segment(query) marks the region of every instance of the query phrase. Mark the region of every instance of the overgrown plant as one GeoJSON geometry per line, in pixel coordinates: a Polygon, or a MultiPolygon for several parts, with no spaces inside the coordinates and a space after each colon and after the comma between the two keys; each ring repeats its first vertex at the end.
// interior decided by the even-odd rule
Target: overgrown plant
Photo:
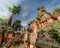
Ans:
{"type": "Polygon", "coordinates": [[[52,30],[51,28],[50,33],[52,37],[52,38],[56,39],[56,42],[57,40],[60,44],[60,33],[58,31],[60,28],[60,22],[56,21],[58,22],[53,23],[52,30]]]}

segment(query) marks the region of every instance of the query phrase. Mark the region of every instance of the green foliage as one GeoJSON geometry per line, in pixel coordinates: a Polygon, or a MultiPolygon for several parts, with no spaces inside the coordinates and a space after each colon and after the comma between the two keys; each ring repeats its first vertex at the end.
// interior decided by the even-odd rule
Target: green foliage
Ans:
{"type": "Polygon", "coordinates": [[[60,11],[60,8],[56,8],[57,9],[53,10],[57,12],[60,11]]]}
{"type": "Polygon", "coordinates": [[[6,32],[12,32],[14,30],[10,27],[6,27],[6,32]]]}
{"type": "Polygon", "coordinates": [[[20,5],[19,4],[17,5],[12,4],[11,6],[7,6],[7,8],[9,11],[14,13],[14,14],[18,13],[19,15],[20,11],[20,5]]]}
{"type": "Polygon", "coordinates": [[[3,21],[0,17],[0,24],[4,22],[3,21]]]}
{"type": "Polygon", "coordinates": [[[29,23],[31,24],[35,21],[34,20],[29,23]]]}
{"type": "MultiPolygon", "coordinates": [[[[52,26],[50,27],[52,27],[49,32],[52,38],[53,38],[58,42],[60,43],[60,33],[57,31],[60,30],[60,22],[58,21],[56,21],[51,24],[52,26]]],[[[45,31],[46,25],[44,25],[39,29],[36,31],[39,33],[44,33],[45,31]]]]}
{"type": "Polygon", "coordinates": [[[55,8],[53,12],[54,15],[56,12],[60,12],[60,8],[55,8]]]}
{"type": "Polygon", "coordinates": [[[51,28],[50,33],[52,37],[52,38],[56,39],[56,42],[57,40],[60,44],[60,36],[58,32],[59,31],[57,31],[53,29],[52,30],[51,28]]]}
{"type": "Polygon", "coordinates": [[[5,30],[7,32],[12,32],[13,30],[13,28],[8,26],[4,26],[6,27],[2,27],[2,30],[5,30]]]}
{"type": "Polygon", "coordinates": [[[45,40],[41,40],[37,38],[36,40],[36,44],[40,46],[40,45],[44,45],[48,46],[47,42],[45,40]]]}
{"type": "Polygon", "coordinates": [[[44,33],[45,32],[44,28],[45,30],[45,25],[43,26],[39,29],[37,30],[38,34],[40,31],[40,33],[44,33]]]}
{"type": "Polygon", "coordinates": [[[57,22],[53,22],[53,23],[52,26],[53,24],[52,28],[54,28],[56,30],[60,29],[60,22],[56,21],[57,22]]]}
{"type": "Polygon", "coordinates": [[[21,23],[22,22],[18,20],[14,22],[13,27],[16,32],[18,29],[18,27],[20,31],[22,27],[21,23]]]}
{"type": "Polygon", "coordinates": [[[41,17],[45,15],[42,13],[41,12],[40,16],[37,16],[36,19],[40,20],[41,17]]]}
{"type": "Polygon", "coordinates": [[[60,22],[56,21],[58,22],[54,22],[51,30],[50,31],[51,36],[55,39],[56,39],[56,42],[57,40],[60,44],[60,33],[58,33],[58,29],[60,29],[60,22]]]}
{"type": "Polygon", "coordinates": [[[42,17],[44,14],[42,12],[40,16],[42,17]]]}
{"type": "Polygon", "coordinates": [[[36,19],[40,20],[39,16],[37,16],[36,19]]]}
{"type": "Polygon", "coordinates": [[[6,24],[6,20],[4,19],[0,18],[0,24],[6,24]]]}
{"type": "Polygon", "coordinates": [[[44,33],[44,30],[42,29],[38,29],[37,32],[40,33],[38,32],[43,33],[44,33]]]}
{"type": "Polygon", "coordinates": [[[58,33],[58,31],[60,28],[60,22],[56,21],[54,23],[53,21],[52,28],[50,31],[50,35],[51,33],[52,38],[56,39],[56,41],[60,43],[60,33],[58,33]]]}
{"type": "Polygon", "coordinates": [[[50,33],[52,37],[57,39],[58,35],[57,31],[56,30],[52,28],[50,31],[50,33]]]}

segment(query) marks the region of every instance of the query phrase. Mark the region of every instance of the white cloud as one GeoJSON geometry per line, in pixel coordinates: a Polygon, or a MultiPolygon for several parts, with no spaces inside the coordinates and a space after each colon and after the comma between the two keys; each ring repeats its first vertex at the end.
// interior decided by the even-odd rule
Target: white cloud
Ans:
{"type": "Polygon", "coordinates": [[[31,6],[27,5],[23,7],[22,16],[22,17],[26,17],[29,13],[29,11],[31,8],[31,6]]]}
{"type": "Polygon", "coordinates": [[[23,12],[22,17],[26,17],[27,16],[29,12],[27,11],[25,12],[23,12]]]}
{"type": "Polygon", "coordinates": [[[60,8],[60,4],[59,4],[55,7],[60,8]]]}
{"type": "Polygon", "coordinates": [[[27,22],[26,21],[22,21],[21,25],[22,23],[22,26],[27,26],[27,22]]]}

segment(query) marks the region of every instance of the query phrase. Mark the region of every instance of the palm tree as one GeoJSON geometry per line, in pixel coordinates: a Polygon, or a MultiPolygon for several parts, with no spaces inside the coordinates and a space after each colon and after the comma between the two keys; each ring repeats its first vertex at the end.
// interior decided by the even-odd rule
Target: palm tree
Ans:
{"type": "Polygon", "coordinates": [[[8,25],[11,25],[12,18],[16,13],[19,14],[20,12],[20,5],[13,5],[11,6],[7,6],[8,10],[12,13],[11,14],[8,19],[8,23],[7,21],[8,25]]]}
{"type": "Polygon", "coordinates": [[[19,29],[20,31],[22,27],[21,22],[21,21],[18,20],[14,22],[12,26],[13,26],[15,32],[16,31],[19,29]]]}

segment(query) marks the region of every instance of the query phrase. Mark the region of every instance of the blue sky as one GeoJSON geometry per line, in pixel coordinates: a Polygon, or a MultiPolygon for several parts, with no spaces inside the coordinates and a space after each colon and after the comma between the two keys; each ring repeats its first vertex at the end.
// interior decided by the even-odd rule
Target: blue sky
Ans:
{"type": "Polygon", "coordinates": [[[20,4],[21,6],[21,10],[20,15],[14,15],[12,22],[13,20],[13,22],[17,20],[21,20],[23,25],[25,25],[32,20],[37,16],[37,9],[40,7],[44,6],[47,11],[50,12],[55,8],[60,7],[60,0],[0,0],[0,14],[5,14],[6,16],[6,18],[8,18],[10,14],[10,12],[6,9],[6,5],[11,5],[12,3],[16,4],[20,4]],[[18,16],[18,17],[17,18],[17,16],[18,16]]]}

